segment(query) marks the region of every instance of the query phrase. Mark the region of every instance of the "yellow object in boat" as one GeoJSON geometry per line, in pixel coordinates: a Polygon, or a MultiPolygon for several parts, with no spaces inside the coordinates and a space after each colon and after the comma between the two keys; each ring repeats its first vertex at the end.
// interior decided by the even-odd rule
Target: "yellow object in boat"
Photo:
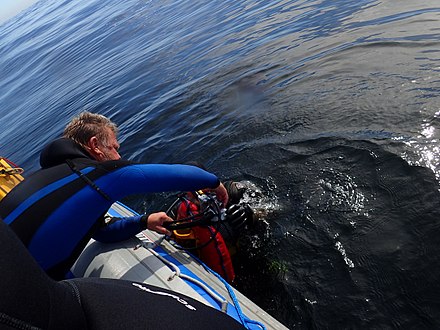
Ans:
{"type": "Polygon", "coordinates": [[[24,180],[23,176],[21,174],[23,173],[23,169],[17,166],[13,163],[5,158],[0,157],[0,201],[19,183],[24,180]]]}

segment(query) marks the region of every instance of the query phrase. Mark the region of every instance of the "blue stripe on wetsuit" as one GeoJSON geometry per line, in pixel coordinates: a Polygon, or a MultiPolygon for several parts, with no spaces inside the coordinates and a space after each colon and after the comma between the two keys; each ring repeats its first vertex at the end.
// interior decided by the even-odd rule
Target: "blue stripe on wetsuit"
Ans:
{"type": "MultiPolygon", "coordinates": [[[[41,189],[32,195],[23,202],[12,212],[2,221],[9,225],[27,209],[35,203],[54,191],[67,184],[79,178],[77,174],[72,174],[55,182],[54,182],[47,186],[41,189]]],[[[91,172],[95,168],[89,167],[80,171],[84,174],[91,172]]]]}
{"type": "MultiPolygon", "coordinates": [[[[44,269],[48,269],[67,259],[90,230],[103,213],[111,206],[112,202],[105,199],[94,189],[89,186],[85,186],[68,198],[50,215],[34,234],[28,246],[31,253],[44,269]]],[[[96,185],[115,201],[131,194],[173,191],[189,191],[207,188],[214,188],[218,186],[219,180],[215,175],[193,166],[178,165],[134,164],[119,168],[102,176],[95,181],[96,185]]],[[[42,189],[40,198],[46,195],[42,189]]],[[[67,179],[73,177],[69,175],[65,181],[76,179],[67,179]]],[[[56,190],[54,186],[50,191],[56,190]]],[[[125,234],[121,231],[121,236],[125,234]]]]}

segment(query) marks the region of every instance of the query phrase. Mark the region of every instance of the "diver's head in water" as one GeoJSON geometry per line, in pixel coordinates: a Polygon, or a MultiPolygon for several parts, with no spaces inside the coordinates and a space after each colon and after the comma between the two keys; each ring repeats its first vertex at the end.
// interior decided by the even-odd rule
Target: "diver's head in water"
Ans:
{"type": "Polygon", "coordinates": [[[231,181],[227,181],[223,183],[228,193],[229,198],[228,207],[234,204],[239,204],[243,196],[246,189],[240,182],[231,181]]]}
{"type": "Polygon", "coordinates": [[[255,220],[254,213],[251,208],[247,203],[243,203],[242,199],[246,190],[246,188],[240,182],[230,181],[225,181],[224,185],[228,193],[229,199],[228,204],[226,208],[226,218],[229,224],[233,227],[235,231],[242,231],[247,226],[252,226],[255,220]]]}

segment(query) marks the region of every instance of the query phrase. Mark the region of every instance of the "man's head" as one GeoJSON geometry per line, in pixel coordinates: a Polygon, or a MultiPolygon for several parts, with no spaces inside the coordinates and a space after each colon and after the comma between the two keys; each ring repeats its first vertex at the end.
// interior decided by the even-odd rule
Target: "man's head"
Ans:
{"type": "Polygon", "coordinates": [[[64,130],[63,137],[71,139],[82,146],[92,157],[98,161],[117,160],[121,158],[118,152],[119,146],[117,139],[118,128],[116,124],[103,115],[96,114],[85,111],[74,117],[64,130]]]}

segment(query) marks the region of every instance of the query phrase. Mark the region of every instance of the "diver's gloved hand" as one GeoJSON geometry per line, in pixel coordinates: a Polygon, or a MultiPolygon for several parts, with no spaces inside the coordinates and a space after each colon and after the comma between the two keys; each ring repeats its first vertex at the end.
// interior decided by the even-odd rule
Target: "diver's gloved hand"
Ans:
{"type": "Polygon", "coordinates": [[[233,204],[226,210],[225,221],[232,227],[234,231],[238,232],[244,229],[244,227],[252,222],[252,211],[248,205],[245,206],[237,204],[233,204]]]}

